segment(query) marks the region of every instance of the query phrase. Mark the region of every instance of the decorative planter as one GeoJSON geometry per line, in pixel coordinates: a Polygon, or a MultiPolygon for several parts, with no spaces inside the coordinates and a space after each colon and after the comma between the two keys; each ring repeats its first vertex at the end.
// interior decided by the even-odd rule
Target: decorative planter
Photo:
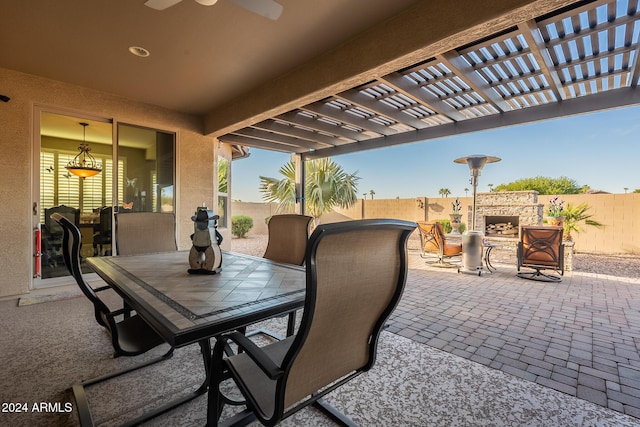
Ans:
{"type": "Polygon", "coordinates": [[[450,214],[450,222],[452,229],[451,234],[460,234],[458,230],[460,225],[461,219],[461,214],[450,214]]]}
{"type": "Polygon", "coordinates": [[[561,216],[557,217],[546,217],[547,224],[551,226],[559,226],[563,227],[564,225],[564,221],[565,217],[561,216]]]}

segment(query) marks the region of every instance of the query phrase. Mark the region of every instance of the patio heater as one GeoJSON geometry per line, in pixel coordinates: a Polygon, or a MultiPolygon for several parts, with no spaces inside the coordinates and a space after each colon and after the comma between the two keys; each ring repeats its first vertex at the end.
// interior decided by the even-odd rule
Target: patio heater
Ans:
{"type": "Polygon", "coordinates": [[[463,249],[462,258],[462,267],[459,272],[471,273],[481,275],[482,273],[482,254],[484,233],[476,229],[476,202],[478,177],[481,175],[481,171],[485,164],[497,162],[501,160],[501,158],[483,155],[473,155],[457,159],[453,162],[460,164],[466,164],[469,166],[473,191],[472,217],[471,226],[463,235],[462,240],[463,249]]]}

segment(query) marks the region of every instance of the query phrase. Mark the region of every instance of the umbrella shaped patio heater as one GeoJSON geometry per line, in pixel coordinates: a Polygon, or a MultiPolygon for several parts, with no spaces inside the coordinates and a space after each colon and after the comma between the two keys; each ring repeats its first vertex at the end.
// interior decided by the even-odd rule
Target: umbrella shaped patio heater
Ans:
{"type": "Polygon", "coordinates": [[[472,220],[470,229],[463,234],[462,241],[463,246],[462,267],[459,272],[471,273],[481,275],[482,273],[482,253],[484,232],[476,230],[476,205],[477,185],[478,179],[485,164],[501,161],[501,158],[483,155],[472,155],[466,157],[455,159],[453,163],[464,164],[468,164],[471,175],[471,182],[473,189],[472,220]]]}

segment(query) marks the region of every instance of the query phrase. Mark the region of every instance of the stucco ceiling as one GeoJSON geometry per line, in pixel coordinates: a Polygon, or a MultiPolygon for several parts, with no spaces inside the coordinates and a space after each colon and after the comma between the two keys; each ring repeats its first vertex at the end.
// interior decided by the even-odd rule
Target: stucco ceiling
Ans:
{"type": "MultiPolygon", "coordinates": [[[[299,153],[306,159],[405,143],[571,114],[640,103],[638,92],[638,9],[636,0],[592,1],[551,0],[437,1],[393,0],[278,0],[284,11],[278,20],[267,19],[226,0],[209,7],[187,0],[160,12],[144,6],[144,0],[67,0],[63,2],[32,0],[0,3],[0,66],[104,91],[135,100],[203,117],[203,132],[229,143],[299,153]],[[127,51],[130,46],[141,46],[152,52],[148,58],[135,57],[127,51]]],[[[0,93],[11,95],[0,81],[0,93]]]]}

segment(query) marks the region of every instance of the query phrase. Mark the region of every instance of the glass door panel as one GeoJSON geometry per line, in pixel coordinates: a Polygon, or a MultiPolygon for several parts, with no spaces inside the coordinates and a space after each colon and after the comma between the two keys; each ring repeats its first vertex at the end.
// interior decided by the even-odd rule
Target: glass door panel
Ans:
{"type": "Polygon", "coordinates": [[[65,278],[68,273],[62,257],[62,231],[50,217],[53,212],[59,212],[71,220],[80,229],[82,237],[81,261],[91,256],[111,254],[110,238],[98,239],[100,244],[96,244],[96,238],[102,234],[111,233],[111,217],[99,214],[102,208],[109,208],[113,205],[112,178],[114,172],[112,124],[108,121],[91,120],[42,111],[40,115],[40,143],[38,148],[39,156],[33,160],[37,163],[38,179],[34,191],[34,198],[37,202],[35,224],[40,230],[40,257],[34,268],[34,288],[53,286],[69,280],[65,278]],[[79,153],[80,144],[87,144],[101,171],[94,176],[85,178],[78,177],[68,170],[67,166],[79,153]]]}
{"type": "Polygon", "coordinates": [[[118,161],[123,173],[122,180],[118,179],[118,213],[141,212],[174,212],[175,208],[174,192],[175,172],[175,134],[127,124],[118,124],[118,161]]]}

